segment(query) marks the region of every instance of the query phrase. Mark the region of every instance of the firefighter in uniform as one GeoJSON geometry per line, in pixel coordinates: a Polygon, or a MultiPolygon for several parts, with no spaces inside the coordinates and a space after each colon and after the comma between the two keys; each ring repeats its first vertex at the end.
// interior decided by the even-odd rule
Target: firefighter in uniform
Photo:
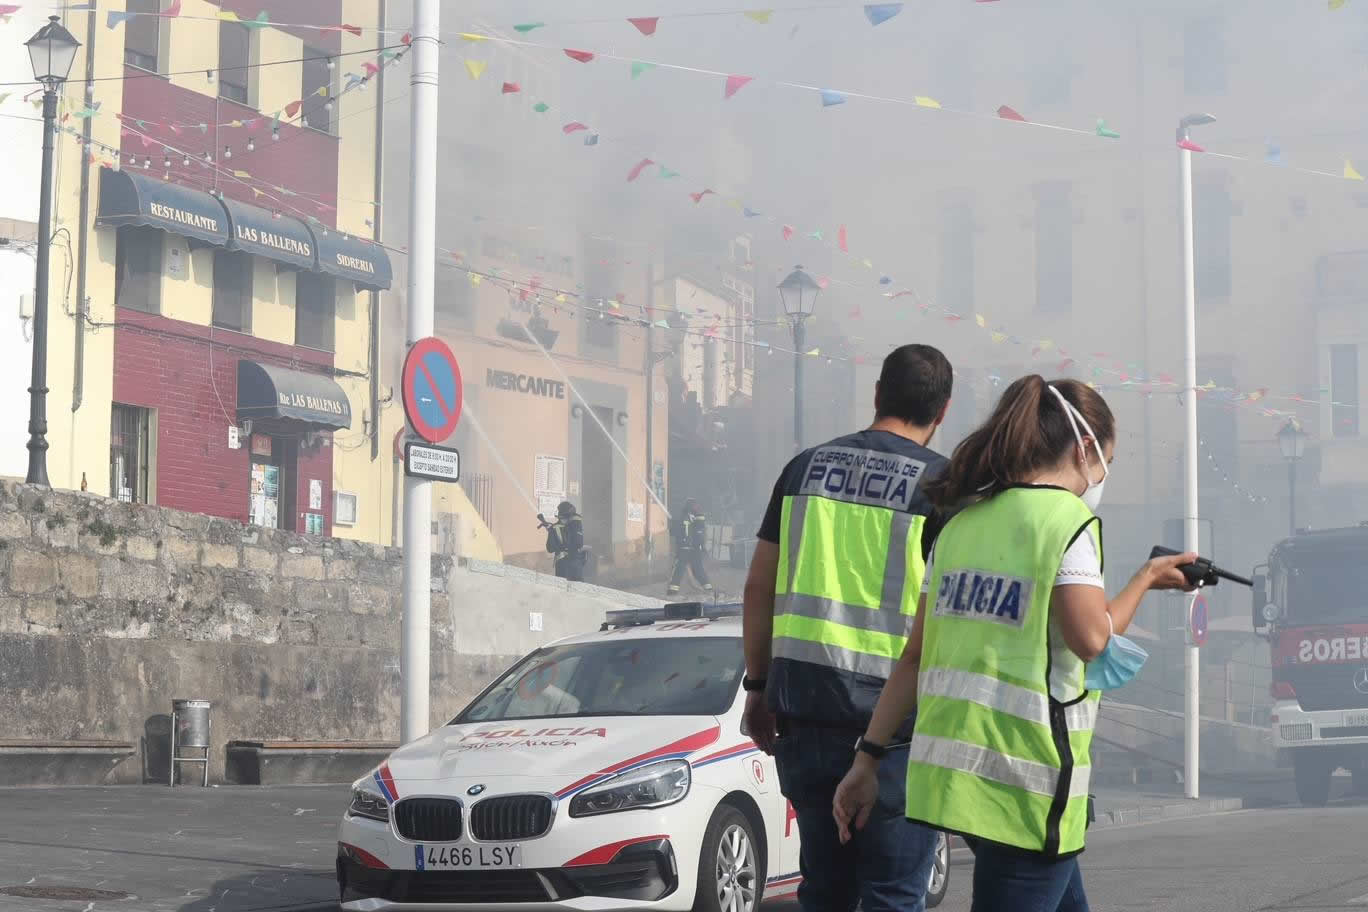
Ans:
{"type": "MultiPolygon", "coordinates": [[[[853,912],[857,904],[866,912],[919,912],[923,909],[937,835],[905,819],[906,743],[888,751],[878,771],[877,809],[852,844],[842,845],[831,812],[836,786],[850,765],[881,690],[908,638],[917,606],[924,563],[921,534],[931,506],[923,493],[925,480],[941,469],[946,460],[926,447],[945,414],[952,386],[952,367],[941,352],[928,346],[906,345],[886,357],[875,392],[875,422],[869,428],[800,453],[781,474],[759,533],[744,593],[746,731],[762,749],[775,754],[781,789],[796,813],[801,840],[800,904],[804,912],[853,912]]],[[[898,727],[905,743],[911,732],[911,707],[898,727]]]]}
{"type": "Polygon", "coordinates": [[[1085,663],[1113,663],[1113,632],[1124,631],[1147,590],[1187,586],[1178,565],[1193,559],[1193,554],[1151,560],[1109,604],[1102,589],[1100,523],[1095,515],[1116,432],[1112,414],[1100,395],[1076,380],[1046,381],[1032,375],[1009,386],[989,421],[958,446],[948,469],[929,486],[932,499],[941,507],[964,507],[941,530],[931,550],[924,604],[908,644],[879,701],[850,772],[838,789],[832,810],[843,839],[855,838],[878,793],[875,757],[898,736],[898,726],[913,706],[917,711],[907,776],[907,817],[963,836],[975,855],[973,911],[1027,908],[1049,912],[1088,912],[1076,855],[1083,850],[1087,818],[1090,746],[1101,693],[1085,686],[1085,663]]]}
{"type": "Polygon", "coordinates": [[[671,596],[679,592],[686,573],[691,571],[696,582],[707,592],[714,590],[704,566],[706,531],[706,518],[697,500],[690,497],[685,503],[684,516],[675,523],[675,561],[672,576],[666,592],[671,596]]]}

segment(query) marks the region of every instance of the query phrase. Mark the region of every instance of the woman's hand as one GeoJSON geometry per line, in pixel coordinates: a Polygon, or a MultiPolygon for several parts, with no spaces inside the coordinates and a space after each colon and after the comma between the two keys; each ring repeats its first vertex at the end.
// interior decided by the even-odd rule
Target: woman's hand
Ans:
{"type": "Polygon", "coordinates": [[[858,830],[864,827],[877,800],[878,793],[877,762],[867,754],[860,753],[836,790],[833,801],[833,815],[836,822],[841,843],[848,843],[852,836],[851,828],[858,830]]]}
{"type": "Polygon", "coordinates": [[[1198,587],[1189,583],[1185,575],[1178,568],[1182,565],[1193,563],[1198,557],[1197,553],[1190,552],[1179,555],[1171,555],[1152,558],[1142,567],[1140,573],[1146,581],[1146,588],[1150,590],[1175,590],[1192,591],[1198,587]]]}

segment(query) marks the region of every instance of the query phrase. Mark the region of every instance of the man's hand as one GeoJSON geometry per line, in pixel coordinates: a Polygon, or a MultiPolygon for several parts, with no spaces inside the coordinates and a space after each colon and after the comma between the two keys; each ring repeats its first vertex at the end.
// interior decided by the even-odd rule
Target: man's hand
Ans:
{"type": "Polygon", "coordinates": [[[866,754],[857,753],[852,766],[837,788],[833,800],[833,816],[837,825],[840,842],[845,845],[852,837],[852,830],[861,830],[867,822],[878,797],[877,763],[866,754]]]}
{"type": "Polygon", "coordinates": [[[744,733],[749,735],[764,754],[772,755],[777,737],[777,727],[775,717],[767,704],[765,692],[747,692],[742,724],[744,733]]]}

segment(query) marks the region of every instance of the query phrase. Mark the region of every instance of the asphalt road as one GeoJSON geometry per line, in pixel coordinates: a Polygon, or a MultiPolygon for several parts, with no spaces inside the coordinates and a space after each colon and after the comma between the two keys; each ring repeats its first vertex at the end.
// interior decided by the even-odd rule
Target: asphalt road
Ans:
{"type": "MultiPolygon", "coordinates": [[[[331,868],[335,847],[335,824],[347,792],[335,786],[322,787],[193,789],[184,788],[0,789],[0,912],[332,912],[337,909],[331,868]],[[132,898],[69,901],[5,895],[10,888],[81,887],[125,892],[132,898]]],[[[1181,910],[1185,912],[1368,912],[1368,801],[1341,799],[1320,810],[1283,807],[1115,825],[1093,831],[1082,864],[1093,910],[1181,910]]],[[[942,912],[968,912],[973,861],[966,857],[952,868],[952,883],[942,912]]]]}

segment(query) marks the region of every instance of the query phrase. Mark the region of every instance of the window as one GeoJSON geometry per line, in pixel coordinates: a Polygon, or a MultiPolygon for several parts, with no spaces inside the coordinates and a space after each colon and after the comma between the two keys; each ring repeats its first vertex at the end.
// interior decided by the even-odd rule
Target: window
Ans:
{"type": "Polygon", "coordinates": [[[1194,191],[1194,221],[1195,287],[1199,297],[1229,298],[1231,292],[1231,219],[1233,212],[1232,200],[1223,178],[1202,181],[1194,191]]]}
{"type": "Polygon", "coordinates": [[[1333,437],[1357,437],[1359,433],[1359,391],[1358,346],[1351,344],[1330,345],[1330,363],[1333,437]]]}
{"type": "Polygon", "coordinates": [[[435,311],[439,327],[450,326],[466,329],[472,328],[476,290],[471,284],[470,274],[463,270],[437,265],[435,269],[434,286],[435,311]]]}
{"type": "Polygon", "coordinates": [[[250,255],[240,251],[218,250],[214,253],[212,326],[244,332],[251,332],[253,282],[253,260],[250,255]]]}
{"type": "Polygon", "coordinates": [[[1035,187],[1036,312],[1052,314],[1069,314],[1072,309],[1073,259],[1073,209],[1071,193],[1072,189],[1070,182],[1047,182],[1035,187]]]}
{"type": "Polygon", "coordinates": [[[113,403],[111,415],[110,462],[110,496],[124,502],[151,503],[151,477],[153,412],[149,409],[113,403]]]}
{"type": "Polygon", "coordinates": [[[743,663],[739,638],[688,637],[571,644],[540,649],[513,666],[491,688],[457,718],[462,722],[499,722],[532,718],[611,715],[713,715],[725,712],[734,700],[743,663]]]}
{"type": "Polygon", "coordinates": [[[585,345],[601,349],[614,349],[617,339],[617,319],[610,315],[614,312],[608,299],[592,299],[581,309],[583,333],[582,338],[585,345]]]}
{"type": "Polygon", "coordinates": [[[1189,21],[1185,27],[1184,44],[1184,84],[1186,93],[1190,95],[1218,95],[1226,93],[1227,82],[1224,24],[1215,18],[1189,21]]]}
{"type": "Polygon", "coordinates": [[[313,273],[298,272],[296,283],[296,310],[295,345],[326,351],[335,351],[336,292],[334,278],[313,273]]]}
{"type": "Polygon", "coordinates": [[[958,199],[943,206],[940,243],[941,263],[938,287],[938,296],[941,306],[962,314],[972,308],[974,303],[974,249],[972,208],[966,199],[958,199]]]}
{"type": "Polygon", "coordinates": [[[1055,47],[1045,59],[1033,65],[1027,75],[1028,102],[1033,107],[1057,105],[1066,105],[1070,104],[1073,70],[1073,63],[1069,56],[1067,48],[1055,47]]]}
{"type": "Polygon", "coordinates": [[[125,307],[148,313],[159,313],[162,264],[163,233],[153,227],[125,226],[117,229],[116,242],[116,276],[115,299],[116,307],[125,307]]]}
{"type": "Polygon", "coordinates": [[[250,54],[251,34],[246,27],[237,23],[220,22],[219,37],[219,62],[218,83],[220,96],[246,105],[250,105],[249,94],[250,54]]]}
{"type": "Polygon", "coordinates": [[[332,73],[328,66],[329,58],[326,52],[306,46],[303,50],[302,75],[302,120],[307,127],[324,132],[332,132],[332,73]]]}
{"type": "Polygon", "coordinates": [[[334,490],[335,501],[333,521],[334,525],[354,526],[357,522],[358,508],[358,495],[353,492],[334,490]]]}
{"type": "Polygon", "coordinates": [[[126,64],[153,72],[158,72],[160,37],[160,0],[127,0],[126,9],[130,16],[125,25],[125,42],[124,59],[126,64]]]}

